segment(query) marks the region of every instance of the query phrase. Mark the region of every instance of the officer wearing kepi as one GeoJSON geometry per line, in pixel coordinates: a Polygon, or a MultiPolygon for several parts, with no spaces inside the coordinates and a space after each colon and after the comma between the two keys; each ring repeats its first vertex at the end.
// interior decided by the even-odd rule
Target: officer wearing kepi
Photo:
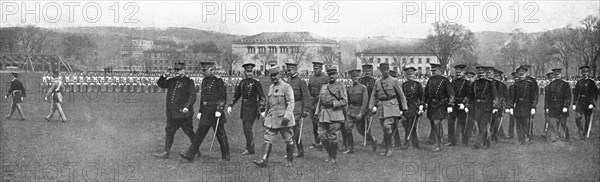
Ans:
{"type": "Polygon", "coordinates": [[[546,86],[545,97],[545,106],[544,108],[548,118],[548,132],[547,141],[553,142],[559,137],[563,137],[563,141],[568,140],[568,129],[566,125],[566,120],[569,114],[568,110],[571,100],[571,91],[569,83],[563,80],[560,76],[562,68],[555,68],[557,69],[552,69],[555,79],[546,86]],[[564,134],[560,129],[561,125],[564,130],[564,134]]]}
{"type": "Polygon", "coordinates": [[[498,103],[499,101],[497,108],[499,112],[494,113],[492,117],[492,123],[490,123],[491,129],[491,140],[497,142],[499,137],[505,138],[505,134],[500,122],[501,120],[502,122],[503,112],[501,111],[505,111],[505,104],[507,96],[508,88],[502,81],[502,76],[503,72],[499,70],[495,69],[493,69],[493,73],[489,76],[493,76],[491,78],[494,82],[497,90],[498,98],[498,103]]]}
{"type": "MultiPolygon", "coordinates": [[[[328,83],[329,77],[322,72],[324,63],[319,60],[313,62],[313,67],[314,75],[310,77],[308,85],[310,93],[311,98],[318,98],[320,90],[323,85],[328,83]]],[[[316,109],[317,99],[313,99],[313,104],[311,108],[312,109],[310,113],[312,122],[313,135],[315,143],[308,148],[315,148],[318,150],[322,150],[323,148],[318,137],[318,124],[319,120],[318,116],[314,114],[316,109]]]]}
{"type": "Polygon", "coordinates": [[[404,69],[407,79],[402,85],[402,89],[405,95],[407,102],[408,110],[405,112],[403,112],[402,124],[405,130],[404,146],[401,148],[404,149],[413,148],[418,149],[419,147],[417,133],[418,127],[418,118],[422,115],[424,107],[424,97],[422,84],[416,80],[415,72],[417,68],[409,67],[404,69]],[[409,136],[410,138],[410,147],[409,144],[409,136]]]}
{"type": "Polygon", "coordinates": [[[580,66],[580,71],[582,79],[578,80],[573,91],[573,109],[576,113],[575,121],[578,128],[579,134],[580,139],[585,140],[587,134],[591,128],[589,128],[591,115],[593,114],[593,109],[595,108],[595,104],[594,104],[597,100],[598,92],[598,88],[595,83],[590,76],[590,66],[580,66]],[[580,120],[584,119],[583,124],[580,120]]]}
{"type": "Polygon", "coordinates": [[[369,108],[372,108],[372,111],[379,120],[382,126],[384,137],[384,144],[386,151],[379,155],[390,157],[392,153],[390,149],[392,142],[393,127],[401,116],[403,111],[408,110],[407,102],[402,87],[402,83],[397,79],[390,76],[389,71],[389,63],[381,63],[379,69],[382,75],[382,77],[375,82],[375,86],[373,91],[371,94],[369,104],[369,108]]]}
{"type": "Polygon", "coordinates": [[[196,100],[196,94],[193,81],[185,75],[185,63],[175,63],[173,68],[174,72],[172,74],[170,68],[158,79],[157,84],[159,87],[168,89],[166,96],[166,107],[167,125],[165,129],[166,133],[165,144],[163,153],[155,154],[156,157],[161,158],[168,158],[174,141],[174,135],[180,127],[193,143],[194,132],[193,131],[193,106],[196,100]],[[169,77],[173,74],[174,74],[174,77],[169,77]]]}
{"type": "Polygon", "coordinates": [[[345,118],[346,109],[348,102],[346,87],[340,83],[336,82],[339,77],[337,67],[333,66],[327,69],[327,73],[330,78],[328,84],[323,85],[320,91],[317,104],[317,109],[315,115],[317,115],[319,119],[319,138],[323,144],[323,145],[329,156],[328,162],[335,163],[338,149],[337,136],[340,129],[340,125],[344,122],[345,118]]]}
{"type": "Polygon", "coordinates": [[[243,125],[243,132],[246,139],[246,149],[241,155],[249,155],[255,153],[254,147],[253,136],[253,132],[252,130],[254,121],[258,118],[259,113],[259,109],[265,98],[263,90],[262,85],[259,80],[253,77],[253,70],[256,64],[250,63],[245,63],[241,66],[244,68],[244,74],[246,78],[239,83],[235,88],[235,92],[232,100],[227,109],[228,114],[230,114],[233,106],[235,105],[240,98],[242,98],[240,117],[242,121],[243,125]]]}
{"type": "Polygon", "coordinates": [[[508,103],[509,113],[515,116],[517,125],[518,142],[517,145],[531,144],[531,137],[528,133],[530,132],[531,119],[532,115],[536,113],[536,107],[538,100],[539,90],[536,83],[530,78],[526,77],[526,73],[528,72],[529,66],[522,66],[517,69],[519,74],[523,78],[518,81],[514,83],[514,88],[511,92],[512,98],[508,103]]]}
{"type": "MultiPolygon", "coordinates": [[[[373,76],[373,65],[372,65],[364,64],[366,65],[362,65],[363,73],[364,71],[364,76],[359,79],[359,82],[367,87],[368,95],[370,100],[373,88],[374,88],[376,79],[373,76]]],[[[375,152],[377,149],[377,142],[372,136],[370,130],[371,120],[372,114],[370,110],[373,108],[367,108],[363,117],[361,120],[364,120],[361,125],[365,125],[363,126],[367,128],[366,135],[367,135],[367,139],[372,145],[372,150],[375,152]]],[[[361,128],[360,125],[357,125],[357,128],[361,128]]],[[[369,103],[370,101],[369,99],[365,102],[369,103]]]]}
{"type": "Polygon", "coordinates": [[[478,135],[474,144],[474,149],[485,148],[489,147],[488,132],[488,125],[491,119],[493,113],[499,112],[494,108],[497,104],[497,90],[493,81],[485,76],[486,72],[491,69],[487,67],[483,66],[477,66],[476,68],[478,72],[478,79],[472,83],[472,90],[470,98],[472,98],[471,104],[472,112],[469,117],[472,117],[477,123],[478,131],[478,135]]]}
{"type": "Polygon", "coordinates": [[[220,145],[221,157],[221,161],[230,161],[230,154],[227,136],[225,131],[224,124],[227,122],[226,117],[222,116],[227,97],[225,84],[222,78],[221,78],[213,74],[214,62],[201,62],[202,71],[204,72],[204,78],[202,82],[200,100],[200,106],[197,117],[200,120],[194,137],[194,141],[185,153],[180,153],[180,156],[190,162],[193,161],[195,155],[199,152],[199,148],[208,132],[212,128],[216,133],[216,137],[220,145]]]}
{"type": "MultiPolygon", "coordinates": [[[[348,103],[348,110],[346,118],[344,125],[345,126],[342,130],[342,135],[346,138],[345,143],[346,141],[347,150],[342,153],[349,154],[354,153],[354,140],[352,130],[356,124],[359,133],[363,135],[365,134],[365,127],[363,117],[367,108],[369,95],[366,86],[365,86],[358,82],[360,76],[361,70],[359,69],[354,69],[349,71],[353,84],[347,89],[348,103]]],[[[367,139],[372,143],[372,138],[367,139]]]]}
{"type": "Polygon", "coordinates": [[[285,166],[288,167],[293,165],[293,154],[294,144],[292,127],[296,125],[293,112],[295,107],[293,90],[290,85],[282,81],[281,77],[283,76],[280,66],[269,69],[270,78],[273,84],[269,88],[266,100],[266,112],[260,113],[264,118],[264,127],[267,129],[264,136],[263,153],[261,160],[254,160],[253,163],[259,167],[266,167],[267,165],[272,148],[272,143],[276,136],[276,135],[280,133],[286,144],[286,157],[287,161],[285,166]]]}
{"type": "MultiPolygon", "coordinates": [[[[509,112],[511,110],[509,109],[508,108],[508,100],[511,100],[513,96],[512,93],[514,93],[514,83],[515,83],[522,77],[520,77],[518,72],[512,72],[511,75],[513,80],[513,84],[511,84],[508,88],[508,90],[506,100],[506,107],[505,112],[509,112]]],[[[516,118],[511,114],[509,118],[509,122],[508,137],[510,139],[514,138],[514,134],[516,118]]]]}
{"type": "Polygon", "coordinates": [[[463,64],[460,64],[455,66],[454,65],[456,78],[452,82],[453,91],[455,95],[455,102],[453,106],[453,112],[449,113],[448,126],[448,141],[450,146],[455,146],[457,137],[454,133],[458,132],[462,134],[462,143],[467,146],[470,135],[471,127],[467,125],[467,114],[469,105],[471,98],[470,99],[472,89],[471,87],[471,83],[464,75],[464,70],[467,66],[463,64]],[[464,129],[467,128],[467,130],[464,129]]]}
{"type": "Polygon", "coordinates": [[[295,100],[294,113],[296,125],[293,128],[293,138],[296,145],[298,158],[304,157],[304,151],[303,144],[300,138],[301,127],[302,128],[304,124],[301,121],[302,118],[306,118],[310,109],[311,105],[309,90],[306,82],[298,76],[298,65],[294,63],[285,63],[288,70],[289,78],[287,83],[291,86],[293,90],[295,100]]]}
{"type": "Polygon", "coordinates": [[[430,121],[432,125],[434,138],[434,145],[433,152],[437,152],[441,150],[441,144],[443,137],[443,130],[442,121],[447,118],[448,113],[453,113],[454,97],[454,91],[452,85],[447,77],[442,76],[440,64],[431,64],[431,71],[433,76],[429,78],[426,85],[424,93],[425,101],[427,105],[427,116],[430,121]]]}

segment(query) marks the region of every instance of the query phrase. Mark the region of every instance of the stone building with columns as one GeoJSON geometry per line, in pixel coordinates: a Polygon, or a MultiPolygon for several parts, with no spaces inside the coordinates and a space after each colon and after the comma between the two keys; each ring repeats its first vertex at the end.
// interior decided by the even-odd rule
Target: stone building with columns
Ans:
{"type": "Polygon", "coordinates": [[[375,70],[379,64],[384,62],[390,64],[390,70],[394,70],[400,73],[404,67],[414,67],[417,69],[416,73],[427,74],[431,70],[430,64],[439,64],[437,57],[432,53],[424,49],[417,46],[387,46],[383,47],[379,47],[362,51],[355,54],[357,61],[357,68],[361,68],[361,65],[368,64],[374,65],[375,70]]]}

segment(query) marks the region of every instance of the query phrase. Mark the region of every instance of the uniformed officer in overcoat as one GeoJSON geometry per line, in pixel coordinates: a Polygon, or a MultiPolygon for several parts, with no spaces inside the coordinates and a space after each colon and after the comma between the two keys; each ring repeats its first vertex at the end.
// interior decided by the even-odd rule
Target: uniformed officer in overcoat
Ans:
{"type": "Polygon", "coordinates": [[[536,107],[538,100],[539,92],[539,88],[537,88],[537,83],[533,82],[536,80],[527,77],[527,73],[530,66],[522,66],[517,69],[517,71],[522,78],[518,81],[514,83],[514,88],[511,92],[512,97],[508,104],[510,114],[514,115],[516,119],[517,127],[518,140],[517,145],[531,144],[531,139],[529,134],[530,130],[532,117],[536,112],[536,107]]]}
{"type": "Polygon", "coordinates": [[[488,125],[491,120],[492,114],[499,111],[495,108],[498,102],[497,99],[497,90],[493,81],[485,76],[486,72],[492,68],[484,66],[477,66],[476,68],[478,72],[478,79],[473,82],[472,86],[472,90],[470,98],[472,98],[470,105],[472,109],[472,112],[469,117],[472,117],[475,122],[477,122],[478,135],[475,142],[473,146],[476,149],[489,147],[488,130],[488,125]]]}
{"type": "MultiPolygon", "coordinates": [[[[313,61],[313,69],[314,73],[309,79],[308,85],[311,98],[318,98],[320,90],[323,85],[328,83],[329,78],[323,71],[323,67],[324,63],[321,61],[313,61]]],[[[315,148],[318,150],[322,150],[323,148],[318,137],[318,124],[319,120],[317,116],[314,114],[316,109],[317,99],[312,99],[313,103],[312,104],[310,115],[311,115],[313,135],[315,143],[308,148],[315,148]]]]}
{"type": "Polygon", "coordinates": [[[277,134],[281,134],[283,139],[286,144],[286,157],[287,161],[285,166],[288,167],[293,165],[293,153],[294,147],[293,132],[292,128],[296,125],[294,117],[294,109],[295,105],[294,100],[294,95],[292,87],[280,78],[284,76],[280,66],[269,69],[270,78],[273,84],[269,88],[266,98],[266,112],[260,113],[264,118],[265,136],[264,134],[263,153],[262,158],[258,160],[254,160],[253,163],[259,167],[266,167],[269,159],[273,144],[272,143],[277,134]]]}
{"type": "Polygon", "coordinates": [[[200,120],[195,134],[193,143],[189,148],[186,153],[180,153],[181,157],[189,161],[193,161],[194,157],[198,152],[201,145],[206,135],[211,128],[216,132],[216,137],[220,145],[221,157],[221,161],[230,161],[230,154],[227,136],[224,127],[227,121],[225,116],[222,115],[227,98],[226,89],[223,79],[213,74],[214,62],[201,62],[202,70],[204,74],[204,78],[202,82],[200,97],[200,106],[197,117],[200,120]]]}
{"type": "Polygon", "coordinates": [[[563,138],[563,142],[564,141],[568,140],[568,128],[566,125],[566,120],[569,115],[568,108],[570,104],[572,95],[571,94],[571,89],[569,83],[562,79],[561,74],[562,69],[556,68],[552,70],[555,79],[546,86],[545,91],[545,104],[544,108],[548,119],[548,124],[547,141],[554,142],[558,137],[563,138]],[[565,131],[560,130],[561,126],[565,131]]]}
{"type": "MultiPolygon", "coordinates": [[[[392,144],[393,147],[402,147],[402,141],[400,138],[400,133],[399,128],[400,123],[396,121],[394,126],[392,126],[393,131],[391,132],[393,133],[392,140],[393,141],[392,144]]],[[[398,73],[397,72],[393,70],[389,70],[390,76],[394,78],[399,79],[398,77],[398,73]]],[[[399,117],[398,119],[400,119],[399,117]]]]}
{"type": "Polygon", "coordinates": [[[319,138],[330,158],[325,161],[335,163],[336,161],[338,147],[337,136],[340,130],[340,127],[346,118],[345,115],[347,107],[348,101],[347,91],[345,86],[337,82],[338,77],[339,79],[338,71],[336,66],[332,66],[327,69],[327,72],[329,79],[328,84],[323,85],[319,93],[315,115],[317,115],[319,119],[319,125],[318,130],[319,138]]]}
{"type": "MultiPolygon", "coordinates": [[[[371,109],[373,108],[367,108],[367,111],[366,109],[362,119],[360,119],[364,121],[356,125],[357,129],[362,129],[367,128],[366,131],[366,135],[367,141],[372,144],[372,148],[373,152],[376,152],[378,145],[377,147],[377,142],[372,136],[370,130],[371,120],[373,116],[372,117],[371,109]]],[[[370,100],[371,96],[374,87],[376,79],[373,76],[373,65],[367,64],[363,65],[362,66],[364,76],[359,79],[359,83],[360,83],[366,86],[368,92],[369,98],[370,100]]],[[[371,100],[364,101],[368,103],[371,102],[369,101],[371,100]]],[[[364,135],[364,133],[361,134],[364,135]]]]}
{"type": "Polygon", "coordinates": [[[432,124],[434,139],[434,145],[433,152],[437,152],[441,150],[441,144],[443,137],[443,130],[442,121],[447,118],[448,114],[452,112],[453,110],[452,106],[454,105],[454,91],[451,83],[449,79],[441,74],[441,68],[439,64],[431,64],[431,71],[433,76],[429,78],[425,87],[424,93],[425,101],[427,105],[427,116],[432,124]]]}
{"type": "Polygon", "coordinates": [[[294,113],[296,125],[293,128],[294,137],[293,138],[298,152],[296,156],[299,158],[304,157],[304,152],[303,143],[300,138],[300,133],[303,126],[303,122],[301,122],[302,119],[307,117],[309,112],[312,105],[309,89],[307,83],[298,76],[298,65],[294,63],[286,63],[288,77],[287,83],[292,87],[295,101],[294,113]]]}
{"type": "Polygon", "coordinates": [[[471,94],[470,93],[472,90],[470,81],[466,79],[464,72],[466,65],[462,64],[454,66],[455,70],[455,74],[456,78],[452,80],[452,85],[453,91],[455,95],[455,100],[452,111],[449,115],[448,124],[448,145],[452,146],[456,146],[456,141],[457,135],[454,133],[462,133],[462,143],[467,146],[470,135],[470,130],[472,126],[467,126],[467,114],[471,97],[470,99],[471,94]]]}
{"type": "Polygon", "coordinates": [[[590,76],[590,71],[591,71],[589,66],[583,66],[579,68],[582,79],[578,80],[573,91],[573,109],[576,112],[575,121],[578,128],[580,140],[581,139],[585,140],[587,134],[591,128],[589,128],[590,120],[595,104],[597,100],[598,92],[598,88],[597,86],[590,76]],[[580,120],[584,119],[583,124],[580,120]]]}
{"type": "Polygon", "coordinates": [[[169,89],[166,95],[166,107],[167,125],[165,129],[166,133],[164,151],[163,153],[154,154],[157,158],[168,158],[174,141],[174,135],[180,127],[192,142],[194,137],[193,126],[193,106],[196,101],[196,96],[194,87],[193,86],[195,82],[185,75],[185,63],[175,63],[173,68],[174,72],[173,74],[169,68],[159,79],[157,82],[158,87],[169,89]],[[172,73],[174,77],[170,77],[172,73]]]}
{"type": "Polygon", "coordinates": [[[490,123],[491,129],[492,127],[491,134],[491,140],[497,142],[499,137],[504,139],[505,135],[505,134],[500,122],[502,121],[503,114],[505,110],[508,89],[507,85],[503,83],[502,78],[502,76],[503,72],[499,70],[495,69],[494,68],[491,72],[492,76],[493,75],[491,79],[494,81],[497,90],[498,98],[498,104],[496,108],[499,111],[492,115],[492,122],[490,123]]]}
{"type": "MultiPolygon", "coordinates": [[[[516,72],[511,73],[512,78],[513,80],[513,84],[511,84],[508,88],[508,90],[506,100],[506,104],[505,112],[509,112],[510,110],[508,104],[509,102],[507,101],[512,100],[512,99],[514,91],[514,86],[517,81],[521,78],[519,75],[519,73],[515,71],[516,72]]],[[[509,121],[508,138],[510,139],[514,138],[514,132],[516,125],[516,119],[512,113],[509,117],[509,121]]]]}
{"type": "Polygon", "coordinates": [[[370,96],[368,108],[371,108],[373,113],[376,113],[375,117],[379,119],[384,133],[384,144],[386,151],[379,155],[391,157],[392,153],[390,148],[392,143],[393,126],[402,115],[402,112],[408,110],[407,102],[402,87],[402,82],[394,78],[389,75],[389,63],[381,63],[379,67],[382,77],[376,81],[374,89],[370,96]]]}
{"type": "Polygon", "coordinates": [[[233,106],[235,105],[240,98],[242,98],[240,117],[242,121],[243,125],[243,132],[246,139],[246,149],[241,155],[249,155],[255,153],[254,147],[253,136],[253,132],[252,130],[254,121],[258,119],[259,113],[259,109],[264,102],[264,94],[263,90],[262,85],[258,79],[254,78],[252,72],[256,64],[250,63],[246,63],[241,66],[244,68],[244,74],[246,78],[239,83],[235,88],[233,98],[227,109],[228,114],[230,114],[233,106]]]}
{"type": "Polygon", "coordinates": [[[25,120],[22,108],[20,103],[25,99],[26,95],[26,91],[22,83],[18,78],[19,77],[18,73],[12,73],[11,72],[12,78],[8,92],[5,96],[5,98],[6,98],[11,95],[12,95],[12,99],[11,110],[9,114],[5,116],[6,119],[10,119],[13,114],[15,110],[17,110],[21,118],[21,122],[25,120]]]}
{"type": "Polygon", "coordinates": [[[404,141],[404,145],[402,149],[414,148],[417,149],[419,148],[418,139],[418,133],[417,135],[419,117],[422,115],[425,103],[424,100],[423,87],[421,83],[416,80],[415,72],[417,69],[413,67],[408,67],[404,69],[406,77],[406,81],[402,85],[402,89],[406,98],[408,110],[404,112],[401,121],[405,131],[404,141]],[[409,143],[409,136],[410,138],[410,146],[409,143]]]}
{"type": "MultiPolygon", "coordinates": [[[[346,139],[345,142],[346,142],[347,150],[342,153],[349,154],[354,153],[354,140],[352,130],[355,126],[362,126],[362,128],[357,127],[358,132],[364,135],[365,131],[363,117],[367,108],[369,95],[368,94],[367,88],[358,81],[360,77],[361,71],[360,69],[354,69],[349,71],[349,74],[352,80],[352,86],[348,87],[347,91],[348,101],[348,108],[347,113],[344,124],[344,128],[342,128],[342,135],[344,135],[346,139]]],[[[373,142],[371,137],[371,142],[373,142]]]]}

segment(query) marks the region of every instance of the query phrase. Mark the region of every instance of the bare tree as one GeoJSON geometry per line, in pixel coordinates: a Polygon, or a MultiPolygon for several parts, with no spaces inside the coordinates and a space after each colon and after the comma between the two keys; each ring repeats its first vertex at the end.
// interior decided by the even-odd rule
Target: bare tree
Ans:
{"type": "Polygon", "coordinates": [[[462,25],[448,22],[447,20],[443,22],[436,22],[432,24],[433,29],[427,37],[423,43],[422,46],[435,55],[438,59],[445,73],[448,63],[450,59],[455,52],[460,49],[473,49],[477,44],[473,33],[462,25]]]}
{"type": "Polygon", "coordinates": [[[271,61],[276,61],[276,59],[277,59],[275,54],[271,52],[266,51],[262,52],[258,51],[260,52],[256,54],[251,58],[254,60],[256,60],[262,63],[263,67],[263,70],[261,71],[266,71],[267,67],[266,65],[271,61]]]}
{"type": "Polygon", "coordinates": [[[511,34],[510,40],[503,45],[500,50],[499,57],[501,61],[500,62],[508,63],[510,70],[515,70],[517,65],[527,63],[526,57],[529,52],[529,47],[531,40],[529,36],[524,32],[520,29],[515,29],[511,34]]]}
{"type": "Polygon", "coordinates": [[[291,50],[288,50],[286,54],[287,54],[288,60],[292,63],[294,63],[298,65],[298,67],[299,67],[304,64],[313,59],[313,55],[310,52],[310,47],[306,46],[298,46],[294,47],[291,47],[291,50]]]}
{"type": "Polygon", "coordinates": [[[233,53],[232,50],[233,49],[229,49],[220,55],[220,59],[225,69],[229,70],[230,72],[233,71],[234,66],[242,61],[242,57],[238,54],[233,53]]]}
{"type": "Polygon", "coordinates": [[[17,39],[18,39],[21,46],[21,53],[31,54],[36,53],[41,53],[43,48],[43,44],[47,37],[52,31],[45,30],[41,28],[31,25],[27,26],[19,29],[17,33],[17,39]]]}

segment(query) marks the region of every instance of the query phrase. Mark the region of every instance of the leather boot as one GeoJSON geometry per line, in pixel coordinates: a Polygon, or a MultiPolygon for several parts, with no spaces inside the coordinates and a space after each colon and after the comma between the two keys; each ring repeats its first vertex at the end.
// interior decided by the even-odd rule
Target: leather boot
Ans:
{"type": "Polygon", "coordinates": [[[391,153],[390,148],[392,141],[391,143],[391,139],[392,135],[390,134],[384,134],[384,144],[385,152],[379,154],[382,156],[391,156],[391,153]]]}
{"type": "Polygon", "coordinates": [[[230,161],[230,152],[229,148],[228,141],[227,137],[223,134],[222,137],[222,145],[220,149],[221,149],[221,160],[219,161],[230,161]]]}
{"type": "Polygon", "coordinates": [[[404,142],[404,143],[401,147],[402,150],[407,150],[409,147],[409,141],[405,139],[404,142]]]}
{"type": "Polygon", "coordinates": [[[268,162],[269,156],[272,148],[272,144],[268,143],[264,143],[263,146],[263,155],[262,159],[258,160],[254,160],[253,163],[257,166],[263,168],[261,167],[266,167],[268,162]]]}
{"type": "Polygon", "coordinates": [[[157,153],[153,154],[156,155],[154,156],[160,159],[168,159],[169,157],[170,152],[168,151],[166,151],[162,153],[157,153]]]}
{"type": "Polygon", "coordinates": [[[336,159],[338,150],[338,142],[333,142],[329,145],[331,145],[331,151],[330,158],[331,158],[330,162],[332,163],[336,163],[336,159]]]}
{"type": "Polygon", "coordinates": [[[354,152],[354,144],[353,137],[352,133],[349,133],[347,136],[347,150],[342,153],[347,154],[355,153],[354,152]]]}
{"type": "Polygon", "coordinates": [[[303,144],[301,141],[296,145],[298,152],[296,156],[297,158],[301,158],[304,157],[304,153],[303,144]]]}
{"type": "Polygon", "coordinates": [[[441,145],[441,141],[440,137],[441,133],[440,135],[439,130],[436,125],[435,128],[435,129],[433,133],[434,137],[434,147],[432,151],[434,152],[438,152],[442,149],[440,147],[441,145]]]}
{"type": "Polygon", "coordinates": [[[286,155],[287,161],[285,165],[287,167],[289,167],[293,165],[293,158],[294,148],[293,144],[291,145],[286,145],[286,155]]]}
{"type": "Polygon", "coordinates": [[[323,146],[323,147],[327,153],[328,155],[328,159],[325,161],[328,162],[331,160],[331,146],[329,140],[322,140],[321,142],[323,146]]]}

